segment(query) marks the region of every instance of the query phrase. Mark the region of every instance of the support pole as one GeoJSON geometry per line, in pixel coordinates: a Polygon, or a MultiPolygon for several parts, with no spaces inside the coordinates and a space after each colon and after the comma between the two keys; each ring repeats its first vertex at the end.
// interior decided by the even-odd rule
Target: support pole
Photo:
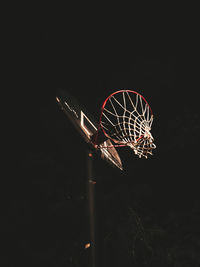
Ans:
{"type": "Polygon", "coordinates": [[[97,267],[97,256],[96,241],[95,226],[96,222],[95,221],[96,217],[95,206],[95,186],[96,182],[94,176],[93,156],[93,152],[89,150],[87,152],[87,157],[88,177],[87,182],[88,186],[88,190],[89,218],[90,236],[90,240],[91,260],[91,267],[97,267]]]}

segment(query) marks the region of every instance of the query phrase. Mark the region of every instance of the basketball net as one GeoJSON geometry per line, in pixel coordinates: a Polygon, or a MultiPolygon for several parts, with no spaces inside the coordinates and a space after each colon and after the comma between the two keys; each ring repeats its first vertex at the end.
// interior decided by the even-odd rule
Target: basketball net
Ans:
{"type": "MultiPolygon", "coordinates": [[[[156,148],[155,144],[153,143],[154,139],[150,132],[153,120],[153,114],[151,109],[149,105],[143,96],[138,93],[134,91],[128,90],[120,90],[110,95],[105,101],[102,106],[98,131],[102,130],[106,137],[113,141],[113,147],[122,146],[129,146],[134,152],[137,155],[141,158],[142,156],[148,159],[148,155],[152,155],[152,150],[156,148]]],[[[98,142],[98,135],[97,133],[95,144],[99,143],[98,142]]]]}

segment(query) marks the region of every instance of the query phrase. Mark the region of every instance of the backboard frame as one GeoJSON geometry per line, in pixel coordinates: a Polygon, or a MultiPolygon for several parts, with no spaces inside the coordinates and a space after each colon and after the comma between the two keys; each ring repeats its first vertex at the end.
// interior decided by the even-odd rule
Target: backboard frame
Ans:
{"type": "Polygon", "coordinates": [[[59,105],[65,114],[80,134],[84,139],[91,147],[97,151],[100,151],[101,157],[103,159],[110,163],[114,167],[116,167],[123,171],[122,163],[119,155],[117,151],[113,146],[109,138],[105,137],[101,144],[99,144],[97,148],[92,140],[92,136],[97,132],[98,128],[98,124],[89,112],[85,108],[85,107],[80,104],[77,99],[70,94],[67,90],[60,88],[56,90],[56,100],[59,105]]]}

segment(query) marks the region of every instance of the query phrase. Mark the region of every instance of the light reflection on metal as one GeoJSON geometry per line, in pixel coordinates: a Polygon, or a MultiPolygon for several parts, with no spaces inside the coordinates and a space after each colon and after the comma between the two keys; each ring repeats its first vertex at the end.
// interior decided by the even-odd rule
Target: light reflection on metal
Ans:
{"type": "Polygon", "coordinates": [[[86,128],[84,120],[88,121],[89,123],[93,128],[93,130],[94,128],[96,132],[97,131],[97,127],[95,127],[95,126],[91,121],[85,114],[81,109],[81,126],[84,132],[85,132],[89,139],[90,139],[91,135],[93,134],[86,128]]]}
{"type": "Polygon", "coordinates": [[[78,115],[76,111],[72,108],[71,108],[69,104],[65,101],[64,104],[65,102],[65,104],[72,113],[73,111],[73,113],[76,117],[77,119],[78,117],[78,115]]]}
{"type": "Polygon", "coordinates": [[[85,249],[89,248],[91,245],[92,244],[89,243],[85,244],[85,249]]]}
{"type": "Polygon", "coordinates": [[[92,184],[96,184],[96,181],[90,180],[88,181],[92,184]]]}

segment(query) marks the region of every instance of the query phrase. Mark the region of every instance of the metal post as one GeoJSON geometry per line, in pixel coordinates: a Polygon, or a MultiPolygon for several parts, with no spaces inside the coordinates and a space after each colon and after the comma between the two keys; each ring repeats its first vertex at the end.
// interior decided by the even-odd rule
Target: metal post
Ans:
{"type": "Polygon", "coordinates": [[[89,218],[90,236],[90,240],[91,260],[91,266],[93,267],[97,267],[97,261],[96,244],[95,225],[96,224],[95,219],[96,219],[95,208],[95,186],[96,182],[94,176],[93,156],[93,152],[89,150],[87,153],[87,156],[88,178],[87,182],[88,186],[88,190],[89,218]]]}

